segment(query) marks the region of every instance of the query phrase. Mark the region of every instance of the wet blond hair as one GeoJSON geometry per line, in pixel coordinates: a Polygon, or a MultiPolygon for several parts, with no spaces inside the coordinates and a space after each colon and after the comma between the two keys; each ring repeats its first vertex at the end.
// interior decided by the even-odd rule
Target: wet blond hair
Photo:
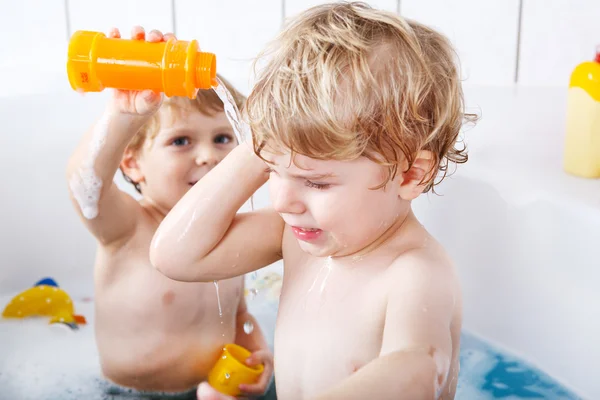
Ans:
{"type": "MultiPolygon", "coordinates": [[[[138,152],[148,141],[152,141],[158,134],[162,126],[166,123],[165,118],[168,118],[168,123],[173,123],[183,112],[191,110],[198,111],[204,115],[209,116],[213,116],[217,113],[225,111],[223,103],[213,89],[204,90],[200,88],[195,99],[191,99],[187,97],[180,97],[176,96],[164,99],[159,112],[154,113],[150,119],[146,122],[131,140],[126,149],[138,152]]],[[[224,78],[217,74],[217,76],[231,94],[234,101],[241,112],[244,109],[246,98],[238,91],[224,78]]],[[[132,184],[139,193],[141,193],[141,189],[140,185],[132,180],[122,171],[123,176],[126,181],[132,184]]]]}
{"type": "Polygon", "coordinates": [[[389,168],[387,179],[378,187],[382,187],[401,170],[408,171],[421,150],[429,150],[433,157],[432,169],[421,182],[427,191],[446,177],[448,162],[463,163],[467,161],[466,149],[455,147],[465,117],[462,91],[455,51],[447,39],[432,29],[389,12],[376,10],[365,4],[353,2],[321,5],[305,11],[289,24],[259,57],[255,66],[264,61],[264,67],[257,75],[257,84],[246,102],[246,113],[253,132],[254,148],[257,155],[268,145],[270,149],[284,149],[316,159],[351,160],[363,156],[389,168]]]}

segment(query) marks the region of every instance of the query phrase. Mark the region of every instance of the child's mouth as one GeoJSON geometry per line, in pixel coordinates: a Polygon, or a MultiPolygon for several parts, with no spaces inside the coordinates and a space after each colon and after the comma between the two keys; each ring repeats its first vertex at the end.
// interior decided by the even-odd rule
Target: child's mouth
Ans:
{"type": "Polygon", "coordinates": [[[307,241],[313,241],[319,238],[323,232],[321,229],[313,228],[304,228],[292,226],[292,230],[295,236],[298,240],[307,241]]]}

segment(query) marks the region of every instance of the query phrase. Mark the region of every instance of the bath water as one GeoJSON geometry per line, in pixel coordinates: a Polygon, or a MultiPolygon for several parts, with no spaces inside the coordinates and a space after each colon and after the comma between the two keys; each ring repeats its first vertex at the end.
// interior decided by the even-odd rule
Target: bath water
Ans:
{"type": "MultiPolygon", "coordinates": [[[[46,318],[16,320],[0,319],[0,364],[0,399],[21,400],[143,400],[149,397],[137,397],[131,394],[124,397],[109,395],[110,384],[102,377],[94,337],[94,303],[74,298],[76,311],[86,316],[88,323],[75,332],[63,325],[48,325],[46,318]]],[[[472,334],[464,332],[461,339],[461,366],[456,400],[521,399],[580,400],[581,398],[544,372],[510,353],[501,350],[472,334]]],[[[271,337],[274,331],[275,319],[270,315],[276,313],[276,305],[258,296],[250,307],[265,335],[271,337]]],[[[0,304],[7,304],[16,293],[0,295],[0,304]]]]}

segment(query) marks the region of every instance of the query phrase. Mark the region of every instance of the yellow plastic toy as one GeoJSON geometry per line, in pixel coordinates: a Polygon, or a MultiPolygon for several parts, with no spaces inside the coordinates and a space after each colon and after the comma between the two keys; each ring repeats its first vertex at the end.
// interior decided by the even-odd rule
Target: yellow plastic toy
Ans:
{"type": "Polygon", "coordinates": [[[32,287],[20,293],[13,298],[5,308],[2,314],[3,318],[22,318],[34,316],[42,316],[51,317],[50,323],[62,323],[67,325],[74,329],[78,328],[78,324],[85,324],[87,320],[83,316],[75,314],[73,302],[70,297],[64,290],[60,289],[54,280],[50,278],[45,278],[38,282],[32,287]]]}
{"type": "Polygon", "coordinates": [[[165,42],[154,43],[138,40],[107,38],[102,32],[86,31],[77,31],[71,37],[68,49],[67,71],[70,84],[74,90],[85,92],[99,92],[107,87],[128,90],[153,90],[157,92],[163,92],[168,96],[184,96],[195,98],[198,89],[209,89],[216,85],[216,57],[214,53],[200,52],[197,40],[187,41],[171,39],[165,42]]]}
{"type": "Polygon", "coordinates": [[[568,94],[567,122],[564,155],[564,167],[567,173],[586,178],[600,178],[600,45],[596,50],[595,60],[581,63],[574,70],[571,76],[568,94]]]}
{"type": "Polygon", "coordinates": [[[227,344],[223,349],[221,356],[215,365],[209,373],[208,382],[213,388],[222,393],[232,396],[237,396],[241,394],[239,387],[240,384],[252,384],[257,382],[264,370],[264,366],[261,364],[252,367],[245,364],[245,360],[251,355],[250,351],[236,344],[227,344]]]}

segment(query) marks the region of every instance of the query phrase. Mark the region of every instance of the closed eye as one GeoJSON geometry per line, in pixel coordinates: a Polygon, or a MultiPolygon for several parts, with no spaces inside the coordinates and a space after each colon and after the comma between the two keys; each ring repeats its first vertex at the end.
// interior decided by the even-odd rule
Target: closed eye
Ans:
{"type": "Polygon", "coordinates": [[[321,184],[306,180],[305,183],[306,186],[312,188],[319,190],[323,190],[327,189],[331,187],[331,184],[321,184]]]}

